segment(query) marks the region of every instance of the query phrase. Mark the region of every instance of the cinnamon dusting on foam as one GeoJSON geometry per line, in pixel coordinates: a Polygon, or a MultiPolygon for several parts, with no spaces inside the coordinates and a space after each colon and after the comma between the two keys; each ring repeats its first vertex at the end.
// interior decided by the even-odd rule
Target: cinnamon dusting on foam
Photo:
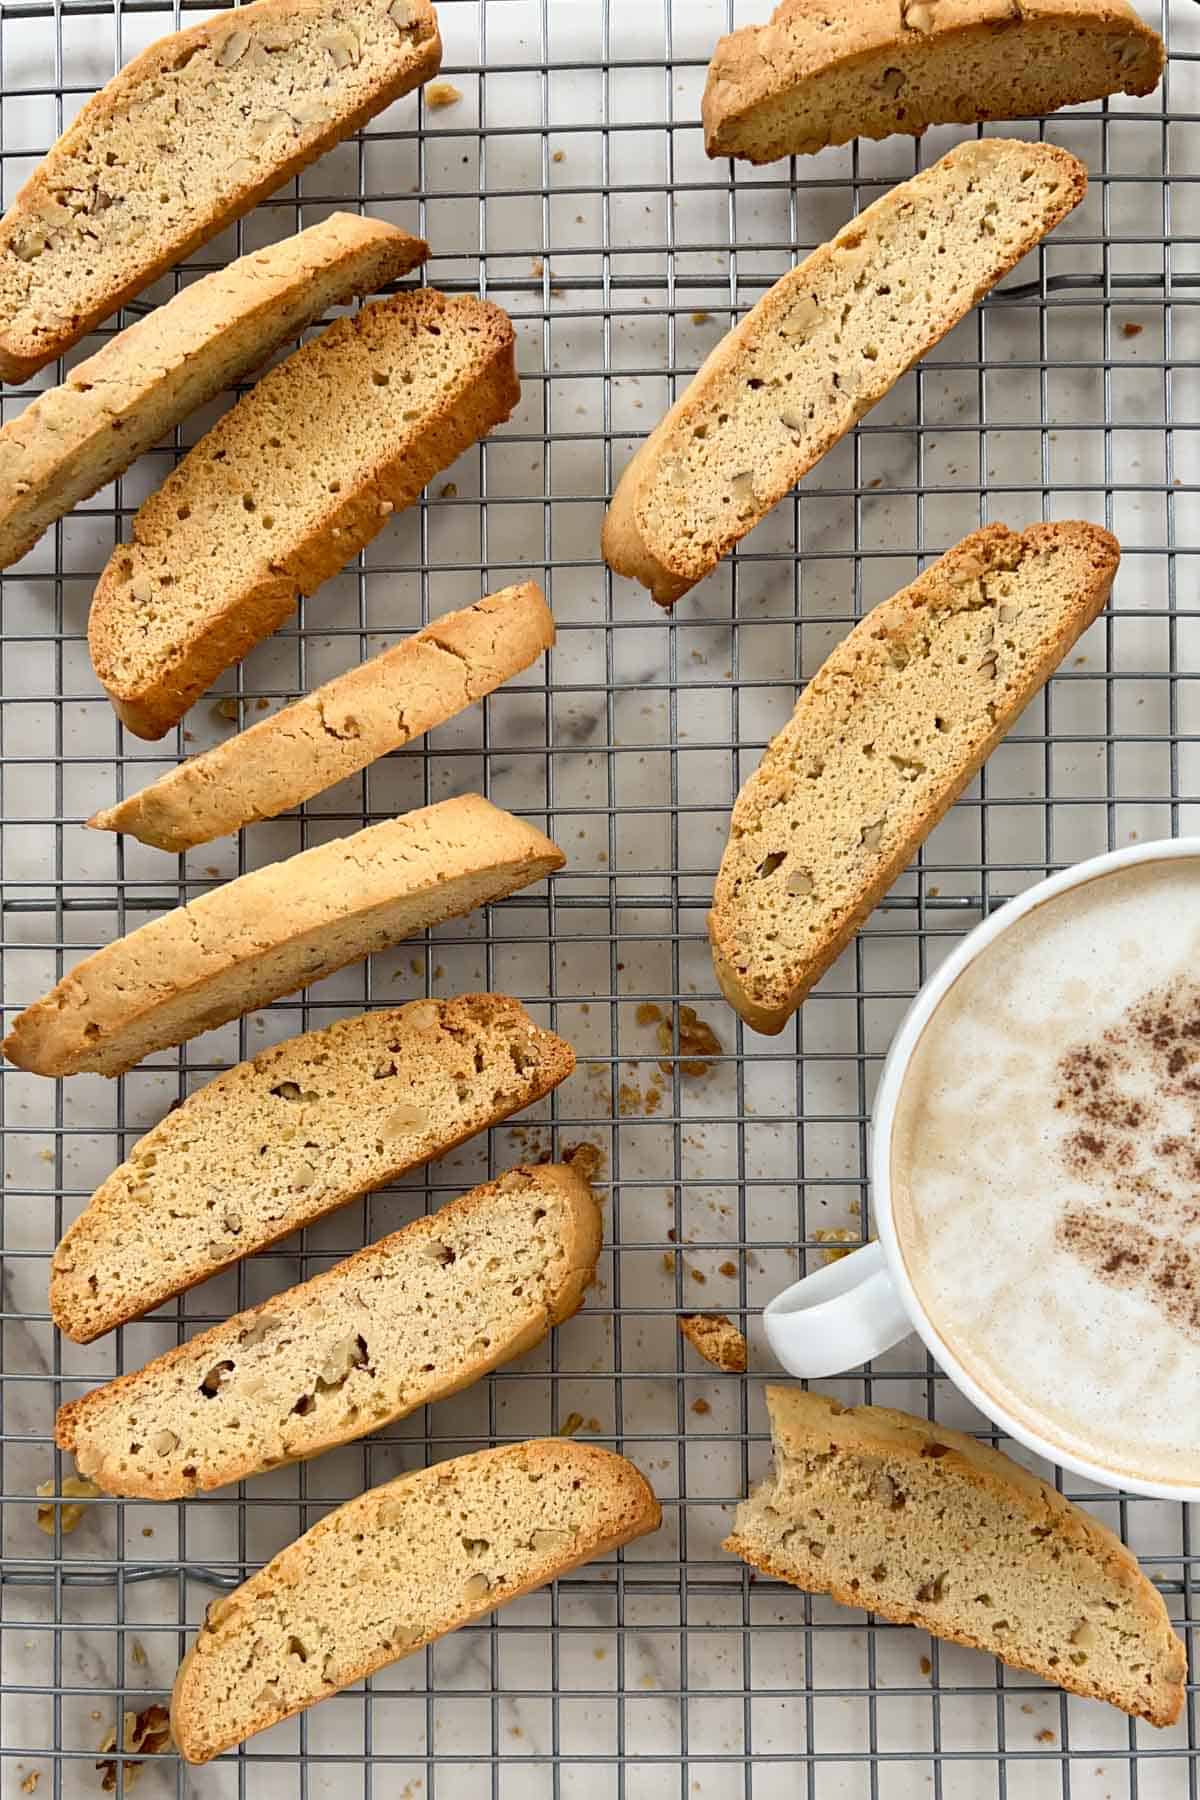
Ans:
{"type": "Polygon", "coordinates": [[[1104,1283],[1140,1295],[1183,1332],[1200,1343],[1200,1255],[1181,1240],[1200,1223],[1200,985],[1185,981],[1144,997],[1096,1039],[1073,1046],[1059,1061],[1055,1106],[1068,1122],[1080,1121],[1063,1141],[1060,1152],[1069,1172],[1087,1186],[1086,1201],[1065,1206],[1057,1226],[1057,1241],[1104,1283]]]}

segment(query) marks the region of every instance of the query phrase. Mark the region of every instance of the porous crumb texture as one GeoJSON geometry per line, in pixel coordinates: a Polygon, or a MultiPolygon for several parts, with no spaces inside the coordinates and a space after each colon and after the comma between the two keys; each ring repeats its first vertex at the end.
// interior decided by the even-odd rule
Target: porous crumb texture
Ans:
{"type": "Polygon", "coordinates": [[[50,1288],[51,1316],[68,1337],[83,1343],[149,1310],[220,1270],[417,1167],[546,1095],[575,1068],[569,1044],[535,1025],[518,1002],[500,995],[472,995],[450,1000],[430,1000],[347,1020],[272,1047],[195,1091],[142,1139],[67,1230],[53,1257],[50,1288]]]}
{"type": "Polygon", "coordinates": [[[423,241],[380,221],[338,212],[304,232],[242,257],[191,285],[108,341],[94,356],[74,367],[63,384],[38,396],[0,431],[0,568],[25,555],[50,525],[125,470],[188,415],[237,382],[334,304],[394,281],[425,260],[429,248],[423,241]]]}
{"type": "Polygon", "coordinates": [[[175,1681],[171,1709],[173,1736],[184,1758],[197,1764],[505,1603],[657,1528],[662,1514],[651,1488],[630,1462],[598,1447],[554,1438],[476,1453],[411,1474],[361,1496],[326,1517],[227,1598],[215,1602],[175,1681]]]}
{"type": "Polygon", "coordinates": [[[776,1386],[767,1390],[775,1455],[774,1473],[737,1509],[734,1530],[724,1547],[769,1575],[978,1649],[1080,1695],[1099,1698],[1159,1726],[1174,1722],[1182,1709],[1188,1660],[1158,1593],[1127,1548],[1104,1525],[1002,1453],[959,1432],[893,1410],[869,1406],[847,1410],[829,1397],[776,1386]]]}
{"type": "Polygon", "coordinates": [[[1158,85],[1165,62],[1165,46],[1125,0],[857,0],[851,6],[831,7],[826,0],[783,0],[768,25],[747,27],[720,39],[710,67],[702,107],[707,153],[765,163],[787,155],[811,153],[861,137],[880,139],[896,133],[920,136],[929,125],[1026,118],[1113,94],[1147,95],[1158,85]]]}
{"type": "Polygon", "coordinates": [[[260,0],[158,41],[137,57],[85,105],[20,191],[0,225],[0,378],[19,381],[57,357],[151,282],[393,101],[436,74],[442,56],[436,16],[429,0],[260,0]]]}
{"type": "Polygon", "coordinates": [[[87,630],[92,663],[125,725],[142,737],[162,737],[218,675],[289,618],[300,597],[311,593],[371,541],[394,512],[414,503],[428,480],[510,414],[519,397],[513,325],[492,303],[426,289],[371,303],[353,317],[342,317],[269,373],[201,439],[135,516],[131,542],[114,550],[96,588],[87,630]]]}
{"type": "Polygon", "coordinates": [[[737,798],[716,885],[709,930],[718,980],[729,1002],[756,1031],[777,1033],[904,868],[916,850],[1108,598],[1120,559],[1117,541],[1099,526],[1069,522],[1034,526],[1019,534],[997,524],[970,535],[897,595],[874,608],[836,648],[804,690],[790,722],[772,742],[737,798]]]}
{"type": "Polygon", "coordinates": [[[996,138],[961,145],[913,179],[892,189],[770,289],[739,326],[718,344],[686,391],[634,457],[619,485],[604,526],[603,552],[610,567],[643,583],[661,605],[670,605],[710,571],[862,416],[1082,199],[1088,182],[1083,164],[1060,147],[996,138]]]}
{"type": "Polygon", "coordinates": [[[699,1355],[707,1362],[727,1372],[744,1372],[747,1367],[747,1341],[742,1332],[725,1315],[690,1315],[679,1318],[679,1330],[699,1355]]]}
{"type": "Polygon", "coordinates": [[[89,821],[98,828],[127,833],[164,850],[180,852],[298,805],[446,721],[531,664],[554,640],[553,620],[540,589],[532,582],[506,589],[441,618],[413,636],[215,748],[175,768],[141,792],[89,821]]]}
{"type": "Polygon", "coordinates": [[[576,1311],[594,1274],[601,1243],[599,1209],[587,1181],[566,1165],[516,1169],[365,1249],[328,1272],[222,1324],[137,1371],[60,1408],[55,1429],[58,1447],[75,1452],[76,1467],[109,1493],[161,1500],[191,1496],[345,1443],[457,1391],[541,1341],[549,1330],[576,1311]]]}
{"type": "Polygon", "coordinates": [[[178,1044],[305,986],[415,933],[508,895],[563,866],[565,857],[541,832],[470,793],[381,823],[242,876],[112,942],[77,965],[48,995],[18,1015],[2,1047],[6,1057],[18,1066],[49,1076],[86,1072],[119,1075],[156,1049],[178,1044]]]}

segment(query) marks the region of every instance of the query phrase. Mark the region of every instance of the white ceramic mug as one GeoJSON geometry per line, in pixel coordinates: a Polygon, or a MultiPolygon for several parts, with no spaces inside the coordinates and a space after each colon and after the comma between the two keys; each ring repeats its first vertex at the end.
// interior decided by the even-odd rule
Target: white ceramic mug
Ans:
{"type": "MultiPolygon", "coordinates": [[[[1102,855],[1048,878],[1003,906],[972,930],[920,992],[897,1032],[884,1066],[874,1105],[871,1148],[872,1214],[879,1238],[789,1287],[766,1307],[763,1320],[771,1347],[784,1368],[800,1378],[817,1379],[850,1371],[915,1332],[966,1397],[1008,1434],[1038,1454],[1102,1485],[1114,1486],[1112,1472],[1067,1452],[1015,1420],[973,1381],[928,1316],[909,1279],[895,1233],[891,1191],[892,1137],[899,1097],[913,1053],[935,1010],[965,968],[1002,934],[1041,904],[1100,876],[1140,863],[1200,856],[1200,837],[1149,843],[1102,855]]],[[[1180,1501],[1200,1501],[1200,1490],[1123,1478],[1127,1490],[1180,1501]]]]}

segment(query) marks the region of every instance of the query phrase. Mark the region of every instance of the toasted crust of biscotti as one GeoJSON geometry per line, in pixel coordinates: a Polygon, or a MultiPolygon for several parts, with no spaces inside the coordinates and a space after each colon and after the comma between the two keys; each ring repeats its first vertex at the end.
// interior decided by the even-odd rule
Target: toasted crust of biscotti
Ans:
{"type": "Polygon", "coordinates": [[[875,607],[833,652],[804,690],[789,725],[775,738],[738,796],[708,918],[716,974],[727,1000],[757,1032],[778,1033],[910,861],[915,852],[1110,596],[1121,548],[1108,532],[1084,522],[1037,525],[1018,535],[998,524],[971,534],[896,596],[875,607]]]}
{"type": "Polygon", "coordinates": [[[392,513],[413,503],[429,479],[510,414],[519,397],[512,320],[492,303],[423,289],[369,304],[353,317],[342,317],[267,374],[203,437],[135,516],[131,541],[114,551],[98,583],[87,627],[92,663],[125,726],[144,738],[162,737],[213,680],[289,617],[301,596],[310,595],[383,529],[392,513]]]}
{"type": "Polygon", "coordinates": [[[1083,164],[1059,147],[998,138],[960,145],[927,170],[883,196],[773,287],[716,349],[623,473],[603,528],[603,553],[611,569],[640,581],[666,607],[715,568],[720,560],[874,404],[1082,199],[1088,182],[1083,164]]]}
{"type": "Polygon", "coordinates": [[[561,867],[566,858],[543,834],[477,795],[464,795],[384,822],[242,876],[116,940],[78,964],[51,992],[17,1017],[2,1048],[15,1065],[47,1076],[89,1072],[117,1076],[157,1049],[182,1042],[283,995],[296,991],[409,935],[512,893],[561,867]]]}
{"type": "Polygon", "coordinates": [[[90,99],[22,188],[0,224],[0,379],[19,381],[52,361],[175,264],[396,99],[430,78],[441,64],[441,40],[430,0],[258,0],[155,42],[90,99]]]}
{"type": "Polygon", "coordinates": [[[178,766],[142,791],[88,821],[96,828],[129,833],[148,844],[177,853],[296,806],[451,718],[526,667],[554,643],[554,622],[539,587],[530,582],[502,590],[460,611],[449,613],[405,640],[207,752],[178,766]]]}
{"type": "Polygon", "coordinates": [[[735,156],[760,164],[864,137],[878,139],[897,133],[921,136],[929,125],[1034,117],[1116,93],[1147,95],[1158,85],[1165,62],[1165,46],[1126,0],[856,0],[854,5],[833,9],[823,0],[783,0],[768,25],[740,29],[720,40],[710,66],[702,107],[706,149],[712,157],[735,156]]]}
{"type": "Polygon", "coordinates": [[[227,1597],[214,1603],[176,1678],[171,1705],[172,1734],[187,1761],[197,1764],[529,1591],[658,1528],[662,1512],[647,1482],[630,1462],[599,1447],[559,1438],[482,1451],[406,1475],[359,1497],[330,1514],[227,1597]]]}
{"type": "Polygon", "coordinates": [[[1171,1724],[1182,1709],[1188,1660],[1158,1592],[1141,1572],[1133,1555],[1103,1524],[1001,1452],[947,1427],[873,1405],[848,1410],[831,1398],[789,1387],[766,1389],[776,1456],[774,1474],[738,1508],[733,1532],[723,1547],[771,1576],[983,1651],[1078,1694],[1103,1700],[1157,1725],[1171,1724]]]}
{"type": "Polygon", "coordinates": [[[148,1365],[59,1408],[55,1442],[74,1454],[78,1471],[111,1494],[159,1500],[189,1497],[349,1442],[466,1387],[531,1348],[578,1309],[594,1276],[601,1243],[599,1206],[586,1179],[566,1164],[513,1170],[364,1249],[344,1262],[175,1348],[148,1365]]]}
{"type": "Polygon", "coordinates": [[[519,1003],[502,995],[469,995],[451,1000],[427,1000],[346,1020],[271,1047],[197,1089],[134,1146],[125,1162],[103,1183],[67,1230],[52,1259],[49,1310],[58,1327],[76,1342],[89,1342],[225,1268],[449,1150],[547,1095],[574,1070],[574,1054],[564,1040],[534,1024],[519,1003]]]}
{"type": "Polygon", "coordinates": [[[391,283],[427,258],[426,243],[381,221],[337,213],[291,238],[246,255],[181,290],[173,298],[108,341],[95,355],[75,367],[63,384],[38,396],[0,431],[0,568],[25,555],[48,527],[125,470],[185,417],[248,374],[333,305],[391,283]]]}

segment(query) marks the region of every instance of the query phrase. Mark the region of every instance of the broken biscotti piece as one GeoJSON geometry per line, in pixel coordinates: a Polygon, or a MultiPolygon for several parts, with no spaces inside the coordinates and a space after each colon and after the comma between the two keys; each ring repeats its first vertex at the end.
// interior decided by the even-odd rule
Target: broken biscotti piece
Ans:
{"type": "Polygon", "coordinates": [[[1086,170],[1069,152],[1047,144],[990,139],[961,145],[918,176],[892,189],[772,288],[716,349],[625,470],[604,525],[603,554],[611,568],[640,582],[667,607],[710,572],[832,446],[1032,248],[1082,200],[1087,184],[1086,170]]]}
{"type": "Polygon", "coordinates": [[[96,828],[125,832],[164,850],[180,852],[296,806],[446,721],[532,663],[554,640],[554,622],[539,587],[528,581],[442,617],[414,635],[216,747],[180,765],[140,792],[88,821],[96,828]]]}
{"type": "Polygon", "coordinates": [[[782,0],[768,25],[746,27],[720,39],[711,64],[702,105],[706,149],[712,157],[734,156],[759,164],[864,137],[878,139],[897,133],[919,136],[931,125],[1034,117],[1112,94],[1148,95],[1158,85],[1165,62],[1165,46],[1126,0],[863,0],[833,8],[824,0],[782,0]]]}
{"type": "Polygon", "coordinates": [[[470,793],[372,826],[242,876],[112,942],[75,966],[48,995],[18,1015],[2,1047],[9,1061],[41,1075],[121,1074],[157,1049],[180,1043],[301,988],[415,933],[509,895],[562,867],[565,857],[540,831],[470,793]]]}
{"type": "Polygon", "coordinates": [[[766,1389],[775,1453],[774,1472],[739,1508],[725,1548],[768,1575],[992,1655],[1079,1695],[1098,1698],[1159,1726],[1175,1721],[1183,1705],[1188,1659],[1159,1595],[1127,1548],[1103,1524],[1004,1454],[955,1430],[874,1405],[848,1409],[823,1395],[775,1385],[766,1389]]]}
{"type": "Polygon", "coordinates": [[[426,260],[425,242],[381,221],[336,212],[308,230],[240,258],[191,285],[108,341],[95,355],[74,367],[62,385],[42,393],[0,431],[0,568],[22,557],[54,522],[124,471],[192,412],[247,375],[333,305],[388,284],[426,260]]]}
{"type": "Polygon", "coordinates": [[[679,1318],[679,1329],[698,1354],[709,1363],[727,1372],[742,1373],[747,1369],[747,1341],[742,1332],[724,1315],[690,1315],[679,1318]]]}
{"type": "Polygon", "coordinates": [[[327,1516],[229,1596],[214,1602],[176,1678],[170,1711],[175,1742],[185,1759],[198,1764],[449,1632],[657,1528],[662,1512],[647,1482],[628,1460],[598,1447],[555,1438],[478,1452],[411,1473],[366,1493],[327,1516]]]}
{"type": "Polygon", "coordinates": [[[489,302],[422,289],[373,302],[352,317],[342,317],[266,374],[195,446],[135,515],[131,542],[115,549],[99,580],[89,617],[88,642],[94,668],[125,726],[144,738],[161,738],[217,676],[290,617],[298,601],[338,571],[383,529],[391,514],[412,504],[430,479],[510,414],[519,397],[513,323],[489,302]]]}
{"type": "Polygon", "coordinates": [[[20,381],[59,356],[148,285],[400,96],[429,79],[441,64],[441,40],[430,0],[336,0],[318,7],[305,0],[259,0],[159,40],[134,59],[85,105],[20,190],[0,225],[0,379],[20,381]]]}
{"type": "Polygon", "coordinates": [[[805,687],[790,722],[772,742],[737,798],[708,921],[718,983],[729,1002],[757,1032],[777,1033],[907,865],[915,852],[1109,597],[1121,554],[1114,537],[1083,521],[1032,526],[1021,534],[995,524],[967,537],[897,595],[871,609],[805,687]]]}
{"type": "Polygon", "coordinates": [[[517,1001],[498,995],[470,995],[450,1000],[429,1000],[349,1019],[271,1047],[196,1090],[135,1145],[128,1159],[105,1181],[64,1235],[51,1263],[50,1308],[56,1325],[76,1342],[88,1342],[234,1263],[427,1162],[545,1096],[574,1070],[574,1054],[564,1040],[536,1026],[517,1001]]]}
{"type": "Polygon", "coordinates": [[[594,1275],[601,1244],[600,1213],[591,1188],[579,1173],[564,1164],[515,1169],[359,1252],[330,1270],[182,1344],[144,1367],[59,1408],[55,1440],[106,1493],[158,1500],[189,1497],[348,1442],[461,1389],[529,1349],[577,1310],[594,1275]]]}

